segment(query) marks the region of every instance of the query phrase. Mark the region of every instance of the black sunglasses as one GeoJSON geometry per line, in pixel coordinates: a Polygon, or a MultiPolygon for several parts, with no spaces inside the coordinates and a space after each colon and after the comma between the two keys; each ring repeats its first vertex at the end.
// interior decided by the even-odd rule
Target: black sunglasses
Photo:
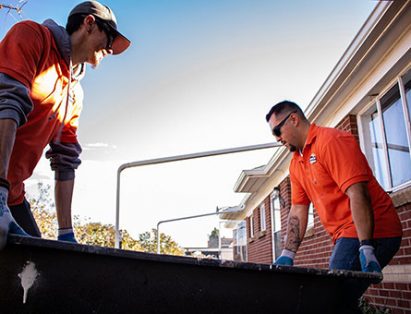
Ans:
{"type": "Polygon", "coordinates": [[[96,22],[100,29],[103,30],[106,35],[107,39],[107,43],[105,49],[107,50],[111,50],[115,37],[115,35],[113,35],[110,27],[104,22],[96,19],[96,22]]]}
{"type": "Polygon", "coordinates": [[[295,111],[293,111],[289,113],[280,123],[275,126],[272,130],[273,135],[280,137],[281,135],[281,129],[282,127],[291,115],[292,114],[297,112],[295,111]]]}

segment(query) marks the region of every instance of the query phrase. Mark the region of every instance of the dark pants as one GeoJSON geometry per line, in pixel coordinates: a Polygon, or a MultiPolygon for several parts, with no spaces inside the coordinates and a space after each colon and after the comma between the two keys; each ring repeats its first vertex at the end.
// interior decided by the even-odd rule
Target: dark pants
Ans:
{"type": "MultiPolygon", "coordinates": [[[[358,238],[339,238],[336,242],[331,255],[329,266],[330,269],[361,271],[361,266],[359,258],[359,250],[360,244],[358,238]]],[[[375,255],[381,267],[384,268],[394,256],[399,249],[401,244],[401,237],[394,238],[387,238],[375,239],[375,255]]],[[[358,285],[357,287],[350,289],[347,293],[349,300],[343,303],[347,308],[346,312],[342,311],[342,313],[361,313],[358,309],[358,303],[357,301],[367,289],[369,285],[358,285]]]]}
{"type": "Polygon", "coordinates": [[[41,233],[35,220],[32,213],[29,202],[25,199],[24,199],[23,203],[19,204],[20,205],[9,206],[11,213],[15,220],[25,232],[34,237],[41,237],[41,233]]]}

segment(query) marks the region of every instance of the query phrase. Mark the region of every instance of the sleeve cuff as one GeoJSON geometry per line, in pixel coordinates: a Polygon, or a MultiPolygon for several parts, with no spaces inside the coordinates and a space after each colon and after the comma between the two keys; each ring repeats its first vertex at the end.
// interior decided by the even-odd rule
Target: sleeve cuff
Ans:
{"type": "Polygon", "coordinates": [[[17,124],[19,127],[21,124],[21,119],[19,114],[16,110],[10,109],[2,109],[4,110],[0,110],[0,119],[10,119],[14,120],[17,124]]]}
{"type": "Polygon", "coordinates": [[[366,175],[361,175],[352,178],[343,183],[340,187],[341,190],[345,193],[350,186],[357,183],[362,182],[367,182],[369,181],[369,177],[366,175]]]}
{"type": "Polygon", "coordinates": [[[66,181],[73,180],[75,177],[75,171],[72,169],[67,169],[69,170],[65,170],[55,171],[55,180],[60,181],[66,181]]]}

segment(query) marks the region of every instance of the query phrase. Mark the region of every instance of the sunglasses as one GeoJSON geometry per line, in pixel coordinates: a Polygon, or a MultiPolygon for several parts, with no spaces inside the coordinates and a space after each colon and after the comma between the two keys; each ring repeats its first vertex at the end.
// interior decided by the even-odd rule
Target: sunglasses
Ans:
{"type": "Polygon", "coordinates": [[[281,129],[285,123],[291,115],[292,114],[297,112],[295,111],[293,111],[289,113],[280,123],[275,126],[272,130],[273,135],[277,136],[275,137],[280,137],[281,135],[281,129]]]}
{"type": "Polygon", "coordinates": [[[105,23],[96,19],[96,22],[99,27],[106,35],[107,39],[107,43],[105,49],[106,50],[111,50],[115,37],[115,35],[113,35],[110,27],[105,23]]]}

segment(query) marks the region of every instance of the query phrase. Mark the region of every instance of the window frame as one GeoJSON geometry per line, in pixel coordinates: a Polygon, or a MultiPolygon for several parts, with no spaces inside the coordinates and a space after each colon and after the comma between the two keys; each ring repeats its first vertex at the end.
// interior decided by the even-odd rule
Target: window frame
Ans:
{"type": "Polygon", "coordinates": [[[371,136],[368,128],[368,124],[370,120],[370,115],[373,110],[377,110],[378,114],[377,121],[382,142],[383,156],[383,167],[385,172],[382,175],[384,182],[379,182],[387,192],[394,192],[402,189],[411,186],[411,178],[406,182],[393,186],[392,174],[390,166],[386,133],[381,107],[381,101],[393,88],[397,87],[399,91],[402,110],[404,121],[410,157],[411,159],[411,112],[409,112],[407,103],[404,79],[403,78],[407,75],[411,75],[411,66],[400,73],[391,81],[376,95],[372,95],[372,97],[369,101],[357,114],[357,123],[361,149],[365,154],[371,168],[376,177],[376,172],[374,159],[371,142],[371,136]]]}
{"type": "Polygon", "coordinates": [[[266,214],[265,209],[266,211],[265,204],[263,203],[259,206],[260,224],[260,231],[266,231],[267,227],[266,220],[266,214]]]}
{"type": "MultiPolygon", "coordinates": [[[[271,231],[272,253],[272,258],[273,264],[278,256],[278,254],[276,254],[276,244],[275,242],[276,238],[276,234],[280,234],[280,242],[281,242],[281,232],[282,228],[281,217],[281,205],[280,196],[279,190],[274,189],[276,190],[272,192],[270,196],[270,202],[271,224],[271,231]],[[276,216],[275,212],[278,211],[280,215],[279,214],[280,219],[279,224],[276,224],[276,216]],[[278,209],[275,205],[275,202],[278,202],[278,209]],[[276,228],[276,225],[279,226],[279,229],[276,228]]],[[[281,247],[281,243],[280,243],[280,247],[281,247]]]]}

